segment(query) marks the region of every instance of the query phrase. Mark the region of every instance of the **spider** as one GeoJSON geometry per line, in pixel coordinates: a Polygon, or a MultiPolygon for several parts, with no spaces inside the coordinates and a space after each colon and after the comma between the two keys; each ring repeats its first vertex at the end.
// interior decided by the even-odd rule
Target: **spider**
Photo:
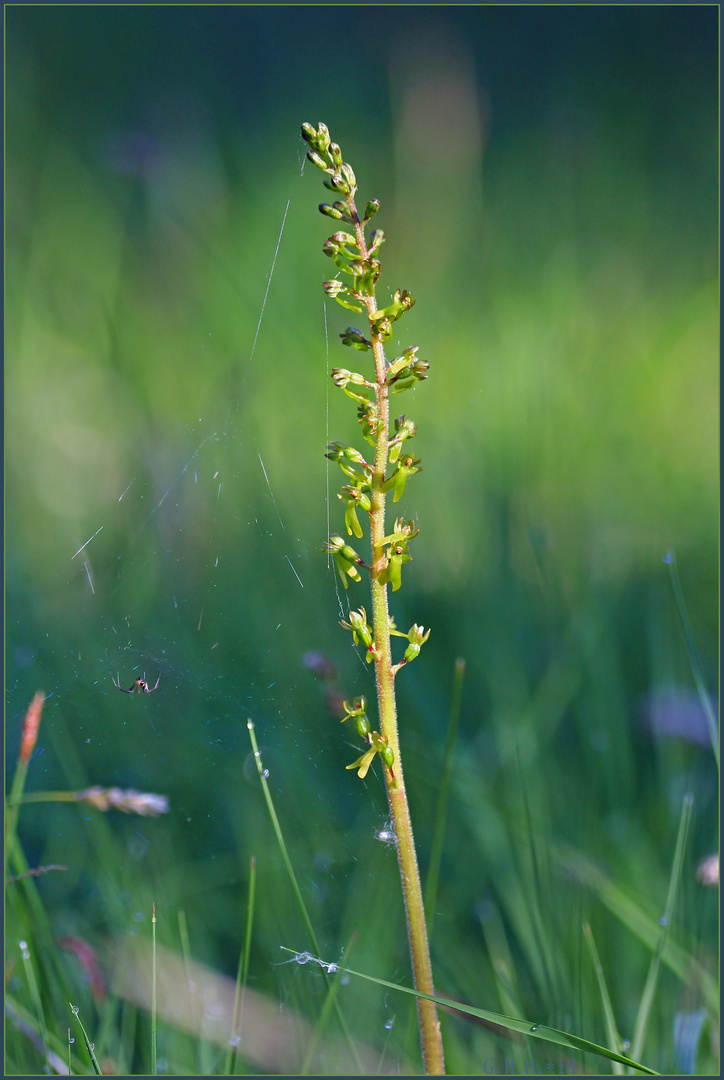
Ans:
{"type": "Polygon", "coordinates": [[[156,683],[151,689],[147,683],[144,672],[143,678],[138,678],[130,688],[124,689],[120,684],[120,679],[118,673],[115,680],[112,679],[114,686],[119,690],[124,693],[130,694],[135,693],[141,694],[142,693],[151,694],[157,689],[160,682],[160,675],[156,683]]]}

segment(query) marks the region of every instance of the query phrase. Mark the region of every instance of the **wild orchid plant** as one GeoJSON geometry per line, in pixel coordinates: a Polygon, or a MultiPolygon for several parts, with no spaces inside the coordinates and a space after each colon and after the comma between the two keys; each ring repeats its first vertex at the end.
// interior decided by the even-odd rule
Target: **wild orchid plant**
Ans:
{"type": "MultiPolygon", "coordinates": [[[[325,547],[333,555],[345,589],[349,578],[360,583],[362,569],[369,573],[372,605],[371,625],[364,607],[353,610],[341,625],[352,633],[354,643],[364,645],[367,661],[375,665],[380,731],[372,731],[364,696],[344,703],[345,719],[351,719],[368,749],[350,766],[363,779],[377,754],[382,761],[397,846],[415,986],[422,994],[434,994],[420,880],[400,754],[394,681],[400,670],[418,656],[431,631],[414,624],[406,634],[397,630],[388,610],[388,583],[394,592],[400,588],[402,566],[410,560],[409,545],[418,532],[412,520],[396,519],[391,533],[385,534],[385,501],[391,491],[395,503],[402,497],[408,480],[421,470],[420,461],[405,446],[417,434],[414,421],[403,415],[394,420],[394,435],[390,431],[390,395],[405,392],[427,378],[429,365],[417,357],[418,346],[408,348],[389,363],[383,348],[392,335],[393,324],[413,306],[414,298],[405,290],[397,290],[388,306],[378,308],[374,290],[382,269],[378,254],[385,239],[382,230],[373,230],[367,239],[365,228],[381,206],[376,198],[368,202],[361,218],[355,204],[356,176],[322,122],[315,128],[305,122],[301,132],[309,147],[307,158],[327,175],[323,185],[338,197],[335,202],[318,206],[322,214],[351,228],[352,232],[336,231],[322,246],[342,275],[323,283],[324,292],[346,309],[367,316],[368,328],[365,332],[350,326],[340,335],[343,344],[361,352],[371,352],[374,368],[371,378],[345,368],[333,368],[332,381],[355,402],[364,439],[375,449],[371,463],[357,450],[340,442],[329,443],[327,457],[337,462],[348,481],[338,496],[344,503],[347,536],[364,537],[359,514],[369,516],[371,563],[367,563],[341,534],[331,535],[325,547]],[[405,638],[408,643],[401,661],[392,663],[391,636],[405,638]]],[[[443,1051],[435,1002],[417,997],[424,1070],[431,1074],[444,1074],[443,1051]]]]}

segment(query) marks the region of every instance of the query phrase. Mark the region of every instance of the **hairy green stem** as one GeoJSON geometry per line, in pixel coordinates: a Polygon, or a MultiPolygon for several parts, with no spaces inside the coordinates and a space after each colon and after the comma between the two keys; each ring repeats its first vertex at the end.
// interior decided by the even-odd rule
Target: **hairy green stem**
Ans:
{"type": "MultiPolygon", "coordinates": [[[[400,753],[391,647],[390,626],[386,583],[380,583],[380,575],[385,568],[385,494],[383,490],[389,450],[389,389],[386,382],[386,366],[383,345],[375,331],[373,316],[377,308],[374,292],[364,299],[369,321],[375,370],[375,390],[378,422],[371,490],[371,588],[375,650],[375,670],[381,733],[394,753],[394,769],[383,768],[395,833],[408,932],[415,988],[424,994],[434,994],[434,990],[420,877],[400,753]]],[[[417,1004],[423,1062],[427,1074],[441,1074],[445,1072],[440,1028],[435,1002],[418,997],[417,1004]]],[[[364,229],[351,194],[347,200],[357,243],[363,260],[369,258],[364,229]]]]}

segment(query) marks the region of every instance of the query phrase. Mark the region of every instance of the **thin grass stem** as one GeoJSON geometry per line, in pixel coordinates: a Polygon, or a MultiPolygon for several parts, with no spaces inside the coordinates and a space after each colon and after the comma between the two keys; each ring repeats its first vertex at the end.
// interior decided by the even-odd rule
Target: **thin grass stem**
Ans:
{"type": "Polygon", "coordinates": [[[44,1058],[48,1056],[48,1033],[37,980],[29,949],[26,941],[22,940],[19,944],[29,991],[37,1019],[42,1039],[44,1058]]]}
{"type": "Polygon", "coordinates": [[[7,878],[7,873],[9,854],[13,846],[16,834],[18,813],[27,774],[27,762],[19,762],[14,774],[10,792],[5,803],[4,852],[4,882],[7,878]]]}
{"type": "Polygon", "coordinates": [[[86,1048],[90,1058],[92,1066],[96,1075],[102,1075],[102,1071],[95,1054],[94,1044],[90,1042],[86,1031],[79,1015],[79,1007],[69,1003],[72,1012],[76,1020],[80,1027],[86,1048]]]}
{"type": "Polygon", "coordinates": [[[20,802],[24,791],[29,763],[35,749],[45,698],[44,692],[38,691],[34,696],[25,714],[21,732],[21,741],[17,764],[10,791],[5,803],[4,852],[4,869],[3,882],[7,880],[7,869],[9,853],[15,839],[20,802]]]}
{"type": "Polygon", "coordinates": [[[227,1053],[224,1074],[228,1075],[236,1072],[238,1055],[238,1049],[241,1040],[240,1029],[248,974],[254,911],[256,884],[256,858],[252,855],[250,863],[250,872],[244,945],[239,957],[236,980],[229,1048],[227,1053]]]}
{"type": "MultiPolygon", "coordinates": [[[[270,792],[256,737],[253,721],[248,718],[247,725],[256,765],[267,807],[280,851],[300,913],[310,938],[311,943],[317,955],[320,951],[318,941],[292,865],[270,792]]],[[[356,1047],[338,1004],[335,1000],[335,1012],[360,1074],[363,1073],[363,1066],[356,1047]]],[[[323,970],[323,978],[328,982],[328,974],[323,970]]]]}
{"type": "MultiPolygon", "coordinates": [[[[623,1043],[618,1032],[612,1005],[603,969],[590,925],[586,922],[583,926],[583,933],[588,947],[597,981],[603,1009],[605,1027],[609,1045],[613,1049],[623,1049],[623,1043]]],[[[615,1075],[625,1075],[625,1070],[620,1062],[615,1061],[611,1064],[615,1075]]]]}
{"type": "Polygon", "coordinates": [[[638,1059],[643,1051],[652,1007],[658,984],[662,959],[670,932],[670,928],[683,866],[683,861],[688,831],[693,805],[693,795],[689,792],[684,798],[675,850],[664,911],[658,922],[661,929],[649,969],[634,1027],[631,1049],[632,1057],[638,1059]]]}
{"type": "Polygon", "coordinates": [[[152,990],[151,1013],[151,1075],[157,1075],[157,967],[156,944],[156,924],[155,901],[152,904],[152,990]]]}

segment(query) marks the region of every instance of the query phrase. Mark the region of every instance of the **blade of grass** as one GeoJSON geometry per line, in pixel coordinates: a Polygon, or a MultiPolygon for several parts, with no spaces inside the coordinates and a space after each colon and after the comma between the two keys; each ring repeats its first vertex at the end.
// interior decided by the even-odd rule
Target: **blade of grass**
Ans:
{"type": "Polygon", "coordinates": [[[638,1058],[644,1046],[648,1023],[654,998],[658,985],[661,963],[669,934],[679,884],[681,877],[686,840],[693,807],[693,795],[689,792],[684,798],[672,868],[664,912],[660,920],[660,930],[659,939],[651,961],[634,1028],[631,1051],[633,1057],[638,1058]]]}
{"type": "Polygon", "coordinates": [[[190,950],[187,923],[184,909],[179,909],[178,914],[179,933],[181,944],[181,949],[188,988],[192,985],[190,966],[190,950]]]}
{"type": "MultiPolygon", "coordinates": [[[[546,1025],[533,1023],[469,1005],[438,995],[428,995],[414,989],[397,984],[347,968],[336,969],[381,986],[413,996],[426,998],[446,1008],[482,1019],[510,1030],[583,1052],[594,1054],[632,1067],[648,1075],[659,1075],[656,1071],[616,1052],[585,1039],[546,1025]]],[[[284,950],[298,957],[309,959],[308,955],[282,946],[284,950]]],[[[316,961],[323,965],[324,961],[316,961]]]]}
{"type": "Polygon", "coordinates": [[[83,1037],[94,1071],[96,1075],[103,1075],[94,1051],[94,1044],[91,1043],[85,1029],[79,1016],[79,1006],[73,1006],[70,1002],[69,1004],[72,1012],[76,1020],[80,1027],[83,1037]]]}
{"type": "Polygon", "coordinates": [[[239,958],[232,1016],[232,1025],[229,1050],[226,1058],[224,1076],[236,1072],[240,1036],[239,1031],[243,1009],[244,997],[248,973],[254,910],[256,882],[256,859],[252,855],[250,865],[250,874],[247,907],[247,915],[244,946],[239,958]]]}
{"type": "MultiPolygon", "coordinates": [[[[290,859],[281,828],[274,806],[264,770],[252,720],[248,718],[247,723],[255,761],[263,792],[279,847],[301,915],[316,954],[320,952],[315,932],[310,918],[290,859]]],[[[335,1011],[359,1072],[363,1073],[363,1067],[356,1047],[338,1004],[335,1000],[335,1011]]],[[[323,970],[323,978],[328,984],[328,974],[323,970]]]]}
{"type": "Polygon", "coordinates": [[[157,979],[156,956],[156,924],[155,901],[152,904],[152,990],[151,1013],[151,1075],[157,1075],[157,979]]]}
{"type": "MultiPolygon", "coordinates": [[[[660,924],[645,911],[642,903],[626,894],[623,889],[613,882],[584,854],[567,845],[554,844],[552,848],[554,856],[564,869],[596,893],[601,902],[650,949],[654,950],[659,940],[660,924]]],[[[686,986],[700,989],[708,1007],[714,1016],[719,1016],[719,997],[717,983],[710,973],[688,952],[669,938],[663,951],[662,960],[686,986]]]]}
{"type": "MultiPolygon", "coordinates": [[[[526,774],[518,745],[516,745],[516,759],[525,825],[525,841],[528,855],[527,866],[520,857],[520,872],[524,885],[524,893],[530,913],[530,923],[534,946],[541,959],[541,969],[546,982],[545,999],[550,1002],[554,1012],[558,1012],[564,992],[561,987],[562,980],[559,966],[562,951],[553,937],[554,930],[550,920],[544,916],[545,902],[543,887],[543,873],[550,868],[548,862],[550,856],[548,845],[537,844],[526,774]]],[[[546,873],[546,881],[550,882],[550,873],[546,873]]],[[[550,888],[548,898],[550,911],[550,888]]],[[[521,849],[521,857],[525,850],[521,849]]]]}
{"type": "Polygon", "coordinates": [[[452,772],[454,746],[461,708],[462,688],[465,671],[465,658],[457,658],[455,663],[449,722],[437,803],[430,858],[424,894],[424,907],[427,914],[427,932],[430,939],[436,904],[450,784],[452,772]]]}
{"type": "MultiPolygon", "coordinates": [[[[491,960],[500,1003],[506,1014],[512,1015],[523,1010],[515,979],[515,970],[502,919],[496,905],[489,919],[479,920],[491,960]]],[[[523,1046],[526,1059],[534,1057],[527,1036],[523,1046]]],[[[521,1062],[523,1072],[526,1066],[521,1062]]]]}
{"type": "Polygon", "coordinates": [[[29,949],[26,941],[20,940],[19,945],[24,967],[29,991],[38,1022],[43,1044],[43,1055],[47,1060],[48,1050],[48,1033],[37,981],[29,949]]]}
{"type": "Polygon", "coordinates": [[[705,684],[693,633],[685,603],[674,552],[669,550],[664,558],[669,568],[674,593],[683,629],[693,675],[700,701],[705,714],[711,743],[717,766],[719,769],[719,732],[718,725],[705,684]]]}
{"type": "MultiPolygon", "coordinates": [[[[336,1003],[337,994],[341,984],[340,980],[344,972],[338,967],[330,987],[323,1007],[309,1043],[301,1071],[301,1075],[307,1075],[313,1056],[319,1043],[320,1038],[328,1022],[330,1014],[336,1003]]],[[[346,950],[342,952],[348,958],[354,947],[357,937],[357,931],[355,931],[351,938],[346,950]]]]}
{"type": "Polygon", "coordinates": [[[56,939],[51,927],[38,890],[37,878],[31,873],[17,834],[14,834],[9,860],[11,866],[16,872],[16,879],[7,888],[6,917],[10,911],[18,921],[22,936],[28,942],[43,971],[42,982],[50,999],[48,1003],[49,1011],[58,1013],[62,1009],[70,991],[67,979],[67,973],[60,959],[56,939]]]}
{"type": "MultiPolygon", "coordinates": [[[[603,1007],[605,1028],[609,1044],[612,1048],[622,1048],[622,1041],[617,1030],[615,1018],[602,966],[590,925],[586,922],[583,927],[584,936],[590,953],[596,976],[603,1007]]],[[[623,1075],[625,1071],[622,1065],[615,1061],[613,1065],[613,1070],[616,1075],[623,1075]]]]}
{"type": "MultiPolygon", "coordinates": [[[[12,998],[6,996],[5,1003],[5,1014],[14,1027],[18,1029],[39,1052],[43,1054],[43,1045],[42,1038],[36,1027],[37,1022],[30,1012],[12,998]]],[[[68,1067],[64,1059],[63,1054],[66,1049],[70,1052],[69,1048],[56,1036],[50,1031],[48,1035],[49,1046],[46,1058],[48,1070],[64,1076],[68,1067]]],[[[80,1062],[76,1059],[75,1063],[76,1071],[81,1072],[80,1062]]],[[[70,1074],[73,1070],[73,1064],[71,1060],[70,1074]]]]}
{"type": "Polygon", "coordinates": [[[138,1009],[123,1001],[121,1013],[121,1024],[119,1044],[118,1067],[118,1075],[130,1074],[132,1066],[136,1039],[136,1032],[138,1017],[138,1009]]]}
{"type": "MultiPolygon", "coordinates": [[[[196,991],[195,981],[192,975],[191,966],[191,954],[187,922],[185,913],[183,909],[178,909],[178,921],[182,960],[183,964],[188,1008],[193,1014],[196,991]]],[[[207,1044],[207,1040],[200,1035],[196,1045],[196,1075],[208,1075],[213,1067],[209,1064],[211,1051],[207,1044]]]]}

